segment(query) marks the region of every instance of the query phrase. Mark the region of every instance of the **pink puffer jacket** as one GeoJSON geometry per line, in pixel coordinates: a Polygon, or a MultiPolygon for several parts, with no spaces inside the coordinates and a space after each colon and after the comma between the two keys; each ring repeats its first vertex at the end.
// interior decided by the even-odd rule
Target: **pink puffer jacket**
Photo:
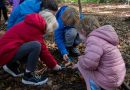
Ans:
{"type": "Polygon", "coordinates": [[[118,36],[117,35],[115,31],[112,26],[108,25],[105,25],[91,32],[87,38],[85,43],[86,47],[85,51],[85,55],[83,55],[79,57],[78,68],[83,76],[86,82],[87,86],[87,90],[90,90],[89,80],[91,79],[95,81],[99,86],[107,90],[112,90],[117,87],[119,87],[122,83],[124,79],[126,72],[125,64],[121,54],[117,46],[119,42],[118,36]]]}

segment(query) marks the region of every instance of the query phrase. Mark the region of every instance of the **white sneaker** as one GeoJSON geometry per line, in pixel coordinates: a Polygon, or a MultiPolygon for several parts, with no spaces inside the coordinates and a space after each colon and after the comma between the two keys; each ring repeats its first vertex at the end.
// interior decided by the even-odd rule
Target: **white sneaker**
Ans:
{"type": "Polygon", "coordinates": [[[12,70],[5,65],[3,67],[4,71],[8,73],[14,77],[19,77],[23,75],[25,74],[19,72],[16,67],[13,71],[13,68],[12,70]]]}

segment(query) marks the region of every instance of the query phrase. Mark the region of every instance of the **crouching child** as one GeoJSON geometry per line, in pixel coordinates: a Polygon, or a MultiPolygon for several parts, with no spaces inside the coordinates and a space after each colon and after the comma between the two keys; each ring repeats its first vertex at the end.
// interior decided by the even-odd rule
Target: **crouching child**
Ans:
{"type": "Polygon", "coordinates": [[[88,90],[99,90],[103,89],[108,90],[114,90],[118,87],[123,83],[126,72],[125,64],[121,54],[117,46],[119,43],[119,39],[117,34],[113,27],[111,25],[107,25],[101,26],[96,18],[92,16],[85,16],[85,17],[81,19],[81,24],[82,28],[80,31],[79,29],[80,37],[85,44],[86,49],[85,50],[84,55],[79,56],[79,60],[76,66],[77,66],[83,77],[86,83],[87,89],[88,90]]]}
{"type": "Polygon", "coordinates": [[[47,18],[53,19],[53,24],[54,22],[55,26],[54,28],[53,26],[54,30],[57,26],[58,25],[54,15],[50,14],[46,17],[43,18],[41,15],[37,14],[33,13],[35,14],[28,14],[23,21],[13,26],[9,31],[4,34],[0,40],[0,47],[3,49],[0,49],[0,65],[2,65],[4,70],[14,77],[17,77],[23,75],[18,69],[19,64],[17,63],[18,59],[20,61],[26,61],[26,68],[24,72],[24,75],[22,79],[22,83],[32,85],[41,85],[46,83],[48,79],[47,77],[43,75],[41,78],[41,76],[37,77],[37,74],[34,73],[38,62],[38,58],[48,66],[48,68],[50,68],[53,70],[58,70],[62,67],[59,66],[54,58],[48,50],[44,41],[43,36],[45,34],[48,32],[49,23],[45,20],[49,20],[47,18]]]}
{"type": "Polygon", "coordinates": [[[80,54],[80,53],[76,47],[77,46],[79,45],[81,41],[79,37],[79,35],[77,31],[77,27],[79,26],[79,14],[74,8],[66,6],[62,6],[57,12],[56,14],[56,18],[58,22],[59,26],[55,31],[54,33],[55,41],[61,54],[62,55],[64,60],[67,61],[68,61],[72,58],[69,58],[73,55],[74,56],[79,56],[80,54]]]}

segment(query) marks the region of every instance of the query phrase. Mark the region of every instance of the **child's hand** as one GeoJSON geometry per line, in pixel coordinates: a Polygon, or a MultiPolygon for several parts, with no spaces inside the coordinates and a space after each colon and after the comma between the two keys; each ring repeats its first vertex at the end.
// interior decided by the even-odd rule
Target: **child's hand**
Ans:
{"type": "Polygon", "coordinates": [[[76,65],[75,63],[72,67],[72,69],[77,69],[78,67],[77,63],[76,65]]]}
{"type": "Polygon", "coordinates": [[[4,31],[0,31],[0,38],[7,32],[4,31]]]}
{"type": "Polygon", "coordinates": [[[64,54],[63,57],[63,58],[66,62],[69,58],[67,54],[64,54]]]}
{"type": "Polygon", "coordinates": [[[61,66],[57,64],[53,69],[54,70],[59,71],[57,70],[61,70],[61,66]]]}
{"type": "Polygon", "coordinates": [[[82,56],[79,56],[78,58],[78,62],[80,60],[82,56]]]}

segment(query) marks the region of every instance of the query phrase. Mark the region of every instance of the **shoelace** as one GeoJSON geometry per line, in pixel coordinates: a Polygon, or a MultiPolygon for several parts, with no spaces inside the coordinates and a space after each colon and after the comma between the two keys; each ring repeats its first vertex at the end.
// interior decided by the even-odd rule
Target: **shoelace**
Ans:
{"type": "Polygon", "coordinates": [[[37,79],[41,79],[41,75],[37,74],[38,73],[33,73],[33,77],[37,79]]]}

